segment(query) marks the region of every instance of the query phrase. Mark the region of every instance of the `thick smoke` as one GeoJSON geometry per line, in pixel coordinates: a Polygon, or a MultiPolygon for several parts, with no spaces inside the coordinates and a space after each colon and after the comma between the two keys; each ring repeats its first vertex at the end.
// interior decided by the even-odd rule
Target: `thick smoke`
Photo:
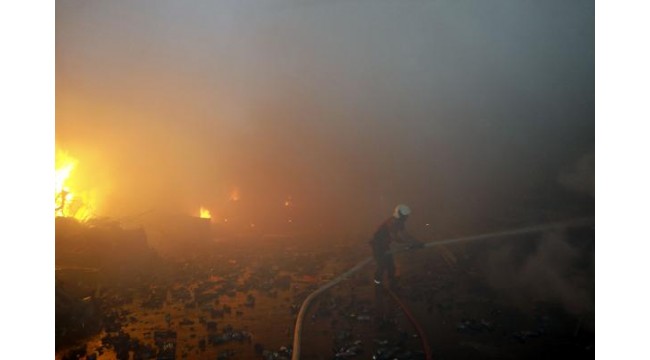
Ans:
{"type": "Polygon", "coordinates": [[[561,185],[570,190],[590,195],[595,198],[595,153],[590,153],[582,156],[571,170],[561,173],[558,179],[561,185]]]}
{"type": "MultiPolygon", "coordinates": [[[[536,301],[560,303],[568,313],[581,315],[594,310],[593,260],[594,256],[593,249],[585,251],[578,243],[570,241],[567,235],[558,231],[544,234],[542,238],[534,241],[535,246],[531,247],[516,241],[502,243],[489,249],[485,255],[488,269],[487,278],[490,284],[496,288],[504,291],[517,302],[524,304],[531,300],[536,301]]],[[[521,240],[530,243],[533,241],[521,240]]]]}
{"type": "MultiPolygon", "coordinates": [[[[225,1],[101,1],[62,0],[56,6],[56,145],[80,160],[78,172],[97,190],[99,215],[122,217],[153,210],[198,215],[200,205],[208,208],[217,217],[236,217],[241,225],[259,224],[259,230],[291,220],[305,231],[368,232],[399,203],[407,203],[415,210],[410,226],[422,228],[427,223],[441,232],[475,232],[470,227],[488,217],[507,218],[541,207],[527,201],[541,193],[569,160],[593,150],[594,78],[594,5],[590,1],[492,2],[297,1],[259,2],[225,1]],[[232,189],[239,188],[242,197],[236,204],[227,200],[232,189]],[[293,204],[290,214],[283,204],[290,196],[293,204]]],[[[571,175],[563,183],[579,186],[571,175]]]]}

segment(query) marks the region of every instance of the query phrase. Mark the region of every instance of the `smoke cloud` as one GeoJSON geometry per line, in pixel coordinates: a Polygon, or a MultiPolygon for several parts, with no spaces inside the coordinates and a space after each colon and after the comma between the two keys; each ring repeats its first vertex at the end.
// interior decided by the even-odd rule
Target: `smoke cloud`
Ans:
{"type": "MultiPolygon", "coordinates": [[[[342,2],[300,1],[249,2],[235,1],[101,1],[62,0],[56,6],[56,145],[80,160],[75,174],[97,191],[97,214],[121,218],[146,211],[171,211],[197,215],[201,205],[218,218],[229,217],[243,226],[255,222],[261,230],[292,219],[294,226],[309,231],[370,233],[397,203],[408,203],[414,211],[410,225],[416,230],[428,223],[440,233],[467,232],[492,218],[527,214],[545,201],[529,202],[531,196],[557,183],[557,175],[594,147],[594,4],[590,1],[501,2],[467,1],[346,1],[342,2]],[[241,193],[238,202],[228,200],[235,187],[241,193]],[[283,205],[291,197],[292,207],[283,205]]],[[[584,178],[564,177],[562,183],[573,187],[590,182],[587,170],[584,178]]],[[[551,211],[562,211],[561,205],[552,205],[551,211]]]]}
{"type": "Polygon", "coordinates": [[[594,284],[593,280],[594,266],[594,248],[584,244],[591,244],[590,240],[579,239],[571,241],[569,236],[560,232],[551,232],[543,235],[541,239],[534,241],[534,247],[530,247],[530,241],[523,245],[516,242],[506,242],[488,249],[485,255],[488,272],[487,277],[489,283],[496,288],[505,290],[519,303],[526,303],[530,300],[561,304],[567,312],[578,315],[594,311],[594,284]]]}
{"type": "Polygon", "coordinates": [[[569,171],[564,172],[560,174],[558,181],[568,189],[582,193],[588,194],[595,198],[595,153],[591,153],[583,156],[578,160],[574,168],[569,171]]]}

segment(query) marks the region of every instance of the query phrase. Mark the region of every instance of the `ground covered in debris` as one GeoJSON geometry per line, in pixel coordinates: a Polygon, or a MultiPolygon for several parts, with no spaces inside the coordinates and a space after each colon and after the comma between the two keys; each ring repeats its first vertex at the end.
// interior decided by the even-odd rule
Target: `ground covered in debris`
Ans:
{"type": "MultiPolygon", "coordinates": [[[[103,242],[98,237],[98,233],[73,224],[62,224],[58,238],[56,282],[57,293],[56,330],[57,359],[130,359],[277,358],[290,355],[294,322],[302,300],[321,284],[353,265],[366,251],[365,244],[353,243],[348,240],[311,242],[299,237],[243,238],[190,245],[170,256],[151,257],[150,250],[123,249],[129,254],[122,254],[120,241],[103,242]],[[90,248],[78,235],[85,232],[87,240],[98,241],[90,248]],[[93,257],[109,257],[115,260],[94,261],[93,257]],[[123,260],[137,257],[142,256],[141,262],[123,260]],[[74,242],[65,237],[69,232],[75,235],[74,242]]],[[[109,231],[116,240],[126,235],[119,228],[109,231]]]]}
{"type": "MultiPolygon", "coordinates": [[[[422,249],[397,255],[396,261],[400,274],[396,293],[421,326],[435,359],[525,358],[529,359],[570,358],[594,358],[594,228],[576,228],[565,232],[514,237],[503,239],[422,249]]],[[[424,359],[423,349],[416,330],[386,291],[371,283],[373,264],[324,295],[312,309],[303,334],[303,358],[314,359],[351,358],[395,359],[424,359]]]]}
{"type": "MultiPolygon", "coordinates": [[[[95,266],[73,266],[72,252],[57,251],[57,301],[57,359],[275,359],[290,358],[294,323],[300,305],[309,293],[369,255],[368,243],[355,239],[325,239],[314,241],[293,237],[270,239],[242,239],[200,245],[197,249],[171,257],[157,257],[142,249],[128,251],[132,260],[137,250],[147,255],[140,261],[105,263],[95,266]]],[[[594,357],[594,228],[580,228],[561,233],[524,236],[417,250],[396,255],[400,282],[395,292],[420,322],[435,359],[594,357]]],[[[373,263],[325,294],[311,306],[304,327],[302,357],[308,359],[372,358],[377,359],[425,359],[421,341],[414,328],[384,289],[372,284],[373,263]]]]}

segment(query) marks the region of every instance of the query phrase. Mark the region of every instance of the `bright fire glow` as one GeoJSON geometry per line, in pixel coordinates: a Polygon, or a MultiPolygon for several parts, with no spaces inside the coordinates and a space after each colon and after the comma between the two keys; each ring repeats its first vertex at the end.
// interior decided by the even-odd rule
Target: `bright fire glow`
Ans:
{"type": "Polygon", "coordinates": [[[200,218],[209,219],[211,218],[211,215],[209,210],[203,207],[201,207],[200,210],[200,218]]]}
{"type": "Polygon", "coordinates": [[[88,192],[78,188],[72,175],[79,162],[65,152],[57,150],[55,158],[55,216],[68,217],[74,218],[81,221],[85,221],[93,217],[91,197],[88,192]]]}

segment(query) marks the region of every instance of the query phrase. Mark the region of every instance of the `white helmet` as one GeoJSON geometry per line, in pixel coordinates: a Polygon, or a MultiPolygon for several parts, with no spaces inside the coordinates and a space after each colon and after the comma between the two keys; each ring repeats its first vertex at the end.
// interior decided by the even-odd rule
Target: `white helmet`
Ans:
{"type": "Polygon", "coordinates": [[[400,204],[395,207],[393,215],[394,218],[398,219],[404,216],[407,216],[411,214],[411,210],[408,206],[404,204],[400,204]]]}

